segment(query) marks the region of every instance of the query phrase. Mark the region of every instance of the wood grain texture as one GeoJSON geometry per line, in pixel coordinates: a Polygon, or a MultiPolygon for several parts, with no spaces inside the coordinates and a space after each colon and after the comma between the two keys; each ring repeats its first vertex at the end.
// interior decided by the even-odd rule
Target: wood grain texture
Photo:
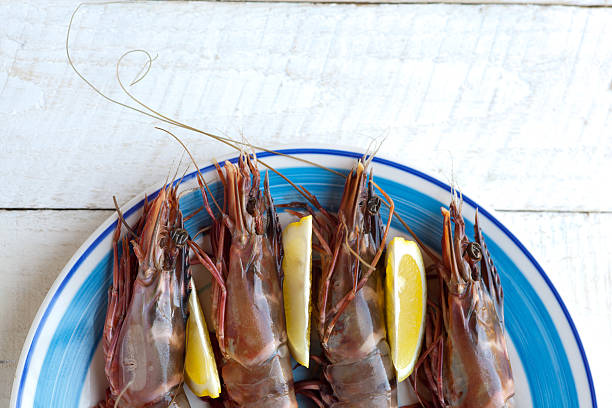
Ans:
{"type": "Polygon", "coordinates": [[[52,284],[61,270],[89,235],[110,215],[113,211],[0,211],[0,251],[2,262],[0,269],[1,282],[0,289],[0,308],[3,312],[0,321],[0,406],[8,407],[13,379],[22,346],[37,311],[52,284]]]}
{"type": "MultiPolygon", "coordinates": [[[[309,142],[365,148],[372,137],[388,136],[379,153],[448,180],[453,176],[461,188],[500,209],[612,211],[612,191],[603,187],[612,171],[612,9],[570,7],[423,5],[343,5],[155,2],[84,7],[76,17],[71,45],[76,63],[99,88],[125,102],[114,79],[115,63],[124,51],[143,47],[157,57],[147,78],[130,88],[149,104],[198,127],[273,147],[302,145],[309,142]]],[[[75,2],[58,0],[48,7],[10,1],[0,4],[0,13],[13,23],[0,27],[0,99],[2,182],[6,193],[0,196],[0,208],[110,208],[112,193],[126,201],[148,186],[162,182],[181,153],[175,142],[152,128],[157,122],[110,104],[94,93],[68,67],[64,50],[65,30],[75,2]]],[[[228,152],[228,148],[180,131],[202,165],[228,152]]],[[[129,82],[140,72],[144,59],[132,54],[122,71],[129,82]]]]}
{"type": "MultiPolygon", "coordinates": [[[[309,1],[303,0],[248,0],[254,2],[264,2],[262,3],[275,2],[304,3],[319,3],[362,4],[406,4],[410,5],[417,4],[463,4],[467,5],[482,4],[509,5],[552,5],[575,6],[589,7],[593,6],[602,7],[608,7],[612,4],[610,0],[515,0],[442,0],[438,1],[418,0],[323,0],[313,0],[309,1]]],[[[226,0],[232,2],[242,2],[245,0],[226,0]]],[[[215,1],[213,0],[201,0],[204,1],[215,1]]]]}

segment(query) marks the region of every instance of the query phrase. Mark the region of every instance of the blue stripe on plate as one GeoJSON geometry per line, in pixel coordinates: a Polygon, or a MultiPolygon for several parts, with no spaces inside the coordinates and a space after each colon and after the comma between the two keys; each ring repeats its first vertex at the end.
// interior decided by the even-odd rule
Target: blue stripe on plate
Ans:
{"type": "Polygon", "coordinates": [[[81,393],[74,390],[80,390],[84,380],[96,347],[90,346],[97,345],[102,335],[107,307],[107,292],[111,282],[113,262],[112,252],[109,252],[90,274],[79,290],[78,295],[74,297],[61,320],[53,337],[43,364],[37,387],[34,404],[37,407],[77,407],[81,393]]]}
{"type": "MultiPolygon", "coordinates": [[[[578,402],[573,376],[564,349],[548,311],[526,279],[507,256],[493,241],[486,242],[499,269],[506,297],[506,327],[516,347],[527,374],[535,407],[576,407],[578,402]]],[[[107,290],[112,270],[109,252],[90,274],[71,302],[57,328],[45,357],[36,389],[35,406],[60,407],[77,406],[80,395],[73,391],[81,389],[93,354],[101,337],[106,309],[107,290]]],[[[439,208],[442,203],[399,183],[378,177],[381,187],[392,194],[397,209],[424,242],[440,251],[441,218],[439,208]]],[[[332,208],[339,201],[344,179],[317,168],[301,167],[282,170],[284,175],[303,185],[317,196],[324,205],[332,208]]],[[[17,402],[20,408],[24,382],[27,376],[30,357],[40,331],[54,305],[57,298],[83,261],[91,252],[114,229],[111,224],[83,254],[58,287],[42,317],[27,355],[21,380],[17,402]]],[[[481,210],[481,214],[493,222],[517,244],[543,276],[559,302],[574,333],[582,356],[590,386],[593,408],[596,403],[590,372],[578,335],[564,305],[541,268],[513,235],[488,213],[481,210]]],[[[278,175],[270,174],[271,190],[277,204],[301,199],[278,175]]],[[[448,186],[422,173],[386,160],[374,158],[379,162],[420,177],[450,191],[448,186]]],[[[317,149],[293,149],[282,152],[289,154],[309,153],[359,157],[358,153],[317,149]]],[[[201,195],[192,192],[181,199],[181,206],[187,214],[201,205],[201,195]]],[[[192,235],[208,216],[202,211],[186,224],[192,235]]],[[[128,211],[127,216],[142,207],[141,202],[128,211]]],[[[220,192],[221,186],[217,183],[212,187],[217,197],[220,192]]],[[[466,203],[476,206],[470,199],[464,196],[466,203]]],[[[195,177],[193,173],[185,177],[184,181],[195,177]]],[[[267,157],[270,153],[261,153],[259,157],[267,157]]],[[[211,170],[211,165],[201,171],[211,170]]]]}

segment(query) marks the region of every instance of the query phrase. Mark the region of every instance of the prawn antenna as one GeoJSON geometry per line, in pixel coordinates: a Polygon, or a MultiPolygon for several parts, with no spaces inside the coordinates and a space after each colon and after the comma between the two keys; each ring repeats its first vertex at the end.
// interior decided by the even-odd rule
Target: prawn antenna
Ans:
{"type": "Polygon", "coordinates": [[[123,397],[124,394],[127,390],[134,382],[134,378],[132,378],[121,391],[117,399],[114,404],[114,408],[118,408],[120,401],[123,397]]]}
{"type": "Polygon", "coordinates": [[[129,50],[120,56],[116,64],[116,78],[120,87],[125,94],[140,107],[133,106],[113,98],[107,95],[89,80],[85,76],[77,67],[70,52],[70,38],[74,21],[77,14],[81,7],[96,4],[109,4],[120,3],[122,2],[110,2],[88,3],[82,3],[77,6],[73,12],[70,19],[66,34],[65,49],[68,62],[70,66],[80,79],[84,81],[91,89],[103,98],[112,103],[120,106],[124,108],[171,125],[179,127],[209,137],[227,145],[239,151],[239,148],[235,145],[245,145],[257,150],[285,157],[320,168],[336,175],[346,178],[346,176],[340,172],[309,160],[244,142],[240,142],[228,137],[223,137],[194,127],[181,122],[159,112],[147,105],[137,98],[127,88],[121,78],[119,69],[124,58],[132,54],[138,53],[145,56],[146,61],[141,72],[129,85],[133,85],[143,80],[150,72],[152,67],[152,63],[157,59],[157,56],[153,57],[147,50],[141,49],[129,50]]]}
{"type": "Polygon", "coordinates": [[[134,238],[138,239],[138,236],[129,225],[125,219],[121,211],[116,198],[117,197],[113,196],[113,199],[116,211],[118,215],[119,221],[119,222],[125,226],[128,232],[134,236],[134,238]]]}
{"type": "Polygon", "coordinates": [[[372,138],[365,153],[363,157],[364,163],[364,167],[367,168],[374,158],[378,153],[383,144],[386,140],[388,136],[388,130],[385,135],[377,138],[372,138]]]}
{"type": "MultiPolygon", "coordinates": [[[[106,100],[124,108],[159,121],[203,135],[225,144],[240,152],[238,145],[245,145],[257,150],[289,158],[321,169],[346,179],[346,175],[340,172],[315,162],[299,157],[244,142],[240,142],[228,137],[219,136],[209,132],[196,128],[165,115],[155,110],[137,98],[126,87],[121,79],[119,69],[124,58],[131,54],[140,53],[147,58],[140,75],[129,84],[133,85],[141,81],[150,73],[153,63],[157,57],[153,57],[149,52],[143,49],[136,49],[125,52],[116,62],[116,78],[121,89],[134,102],[139,106],[133,106],[113,98],[106,94],[90,81],[86,77],[77,67],[72,58],[70,51],[70,37],[75,17],[82,6],[97,4],[106,4],[119,3],[121,2],[112,2],[89,3],[82,3],[77,6],[71,15],[66,34],[65,49],[68,62],[70,66],[79,78],[85,82],[92,90],[106,100]]],[[[279,172],[260,159],[260,163],[274,172],[290,183],[298,192],[306,197],[308,201],[316,205],[310,197],[308,192],[304,191],[279,172]]],[[[376,149],[372,149],[370,153],[366,153],[366,163],[370,163],[388,135],[385,135],[376,149]]],[[[167,132],[177,140],[187,150],[185,145],[175,136],[167,130],[157,127],[157,129],[167,132]]],[[[404,227],[409,227],[397,212],[393,211],[404,227]]],[[[217,202],[211,194],[215,205],[220,208],[217,202]]],[[[201,176],[199,169],[196,164],[197,173],[201,176]]],[[[188,153],[195,165],[195,161],[189,152],[188,153]]],[[[210,194],[206,181],[202,178],[210,194]]]]}
{"type": "Polygon", "coordinates": [[[171,132],[163,128],[155,126],[155,128],[168,134],[176,140],[183,148],[186,153],[187,153],[196,169],[197,175],[198,173],[198,178],[202,181],[205,186],[205,188],[211,196],[214,203],[217,208],[220,212],[223,212],[207,184],[204,177],[200,171],[200,168],[194,158],[190,151],[181,139],[171,132]]]}

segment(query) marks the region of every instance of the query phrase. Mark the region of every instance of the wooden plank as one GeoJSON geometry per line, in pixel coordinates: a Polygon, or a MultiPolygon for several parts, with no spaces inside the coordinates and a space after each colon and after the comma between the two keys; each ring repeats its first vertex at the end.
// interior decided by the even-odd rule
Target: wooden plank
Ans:
{"type": "Polygon", "coordinates": [[[520,239],[544,269],[561,296],[571,315],[583,343],[591,369],[595,385],[599,406],[610,406],[612,402],[612,389],[608,386],[612,381],[612,374],[609,368],[609,340],[612,336],[612,262],[610,231],[612,230],[612,214],[564,213],[546,213],[502,212],[500,216],[501,221],[520,239]]]}
{"type": "MultiPolygon", "coordinates": [[[[600,406],[608,406],[612,401],[612,389],[608,386],[612,380],[607,356],[609,339],[612,335],[612,302],[609,295],[612,291],[612,254],[609,250],[612,225],[612,214],[532,213],[503,212],[499,214],[502,222],[516,234],[541,264],[563,298],[579,331],[591,365],[600,406]]],[[[31,322],[48,289],[61,269],[86,238],[112,213],[108,211],[0,211],[0,251],[3,255],[2,282],[0,286],[0,310],[8,311],[0,324],[0,405],[8,406],[12,379],[21,348],[31,322]]]]}
{"type": "MultiPolygon", "coordinates": [[[[416,0],[362,0],[358,1],[352,0],[314,0],[310,1],[302,0],[248,0],[253,2],[272,3],[276,2],[333,4],[337,3],[342,4],[406,4],[410,5],[417,4],[454,4],[473,5],[477,4],[512,5],[544,5],[567,6],[576,6],[589,7],[593,6],[604,7],[609,7],[612,3],[608,0],[569,0],[567,1],[561,0],[480,0],[476,1],[472,0],[444,0],[438,1],[416,0]]],[[[230,2],[242,2],[245,0],[226,0],[230,2]]],[[[215,1],[213,0],[200,0],[203,1],[215,1]]]]}
{"type": "MultiPolygon", "coordinates": [[[[145,48],[157,56],[148,78],[131,87],[140,98],[167,113],[202,128],[277,148],[308,143],[336,144],[364,149],[372,137],[388,136],[379,153],[449,181],[453,177],[465,192],[500,209],[612,210],[612,190],[603,187],[612,171],[612,90],[612,10],[607,8],[431,5],[344,5],[155,2],[84,7],[76,17],[71,45],[75,61],[87,77],[109,94],[126,102],[113,77],[118,57],[127,50],[145,48]]],[[[180,154],[177,144],[152,127],[159,123],[110,104],[91,91],[67,66],[64,47],[65,31],[74,3],[60,0],[45,9],[29,1],[1,3],[0,11],[9,23],[0,28],[0,119],[2,124],[0,208],[111,208],[113,193],[125,201],[151,185],[161,183],[180,154]]],[[[230,149],[179,131],[202,165],[230,149]]],[[[145,61],[134,54],[126,60],[125,77],[131,82],[145,61]]]]}
{"type": "Polygon", "coordinates": [[[89,235],[110,215],[113,211],[0,211],[0,252],[2,256],[0,295],[0,309],[3,313],[0,325],[0,406],[8,407],[13,378],[23,343],[38,309],[54,280],[64,266],[89,235]]]}

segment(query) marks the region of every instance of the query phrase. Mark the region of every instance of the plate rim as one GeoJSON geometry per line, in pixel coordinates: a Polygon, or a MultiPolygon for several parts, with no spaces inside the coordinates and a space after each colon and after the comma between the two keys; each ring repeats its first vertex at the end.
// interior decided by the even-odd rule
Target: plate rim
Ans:
{"type": "MultiPolygon", "coordinates": [[[[118,216],[114,213],[105,220],[84,242],[77,250],[63,268],[54,281],[37,311],[24,342],[13,380],[10,403],[10,407],[21,407],[24,386],[30,362],[31,353],[36,345],[40,331],[48,316],[50,310],[65,286],[80,265],[105,237],[106,230],[113,228],[118,216]],[[110,220],[111,224],[107,226],[110,220]]],[[[589,386],[592,407],[597,408],[597,400],[590,366],[580,336],[569,311],[549,277],[534,257],[514,234],[500,222],[494,214],[478,204],[467,195],[463,195],[464,200],[484,215],[512,241],[538,272],[550,290],[559,305],[575,339],[582,361],[589,386]]],[[[355,158],[362,157],[363,153],[344,149],[324,147],[299,147],[278,149],[273,151],[285,154],[317,154],[355,158]]],[[[393,160],[378,156],[374,156],[373,161],[399,170],[421,178],[451,193],[451,187],[445,183],[421,171],[393,160]]],[[[143,200],[138,198],[150,191],[155,190],[149,197],[155,197],[160,189],[153,187],[143,191],[125,204],[122,209],[127,207],[126,216],[139,209],[143,200]]],[[[257,152],[258,157],[264,158],[274,156],[274,152],[268,151],[257,152]]],[[[202,172],[207,172],[215,166],[209,165],[198,170],[202,172]]],[[[233,162],[237,161],[238,157],[232,154],[229,161],[233,162]]],[[[197,170],[185,177],[185,181],[192,178],[197,170]]]]}

